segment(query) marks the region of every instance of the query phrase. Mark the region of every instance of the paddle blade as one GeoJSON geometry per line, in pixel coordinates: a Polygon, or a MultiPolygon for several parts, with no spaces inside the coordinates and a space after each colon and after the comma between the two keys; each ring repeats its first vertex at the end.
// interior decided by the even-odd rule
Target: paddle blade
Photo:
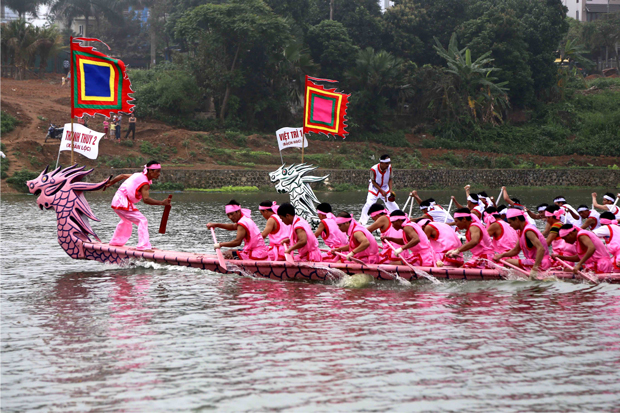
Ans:
{"type": "MultiPolygon", "coordinates": [[[[168,206],[165,206],[164,210],[160,224],[159,231],[159,233],[164,234],[166,233],[166,229],[169,216],[171,208],[171,205],[166,205],[168,206]]],[[[168,199],[172,199],[172,195],[169,195],[168,199]]]]}
{"type": "MultiPolygon", "coordinates": [[[[226,267],[226,262],[220,248],[215,249],[219,264],[222,269],[226,270],[227,266],[226,267]]],[[[218,244],[217,239],[215,233],[214,228],[210,228],[211,231],[214,244],[218,244]]]]}

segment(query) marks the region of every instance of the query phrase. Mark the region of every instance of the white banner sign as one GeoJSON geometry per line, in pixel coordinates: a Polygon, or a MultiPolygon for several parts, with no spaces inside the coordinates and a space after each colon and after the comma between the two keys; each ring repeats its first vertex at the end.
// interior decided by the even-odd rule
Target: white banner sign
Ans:
{"type": "MultiPolygon", "coordinates": [[[[78,123],[74,123],[73,126],[74,151],[83,155],[91,159],[96,159],[98,156],[98,152],[99,144],[104,135],[104,133],[94,131],[78,123]]],[[[63,135],[60,146],[60,151],[71,151],[71,123],[65,123],[64,128],[63,135]]]]}
{"type": "MultiPolygon", "coordinates": [[[[280,151],[283,149],[293,147],[302,147],[303,128],[296,128],[286,127],[280,129],[276,131],[276,134],[280,151]]],[[[303,139],[304,143],[303,147],[308,147],[308,139],[303,139]]]]}

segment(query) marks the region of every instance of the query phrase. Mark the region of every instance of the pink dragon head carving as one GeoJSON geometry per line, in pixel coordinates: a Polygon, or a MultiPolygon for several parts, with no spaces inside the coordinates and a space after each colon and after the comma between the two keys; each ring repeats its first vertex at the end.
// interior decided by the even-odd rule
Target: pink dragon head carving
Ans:
{"type": "Polygon", "coordinates": [[[77,242],[90,241],[89,234],[99,239],[90,226],[88,218],[99,222],[91,209],[83,194],[84,191],[92,191],[102,189],[110,178],[98,183],[80,182],[84,177],[91,173],[94,169],[86,170],[84,166],[78,168],[77,164],[63,169],[59,167],[48,173],[49,166],[34,180],[26,181],[30,193],[38,195],[37,202],[40,209],[54,209],[57,214],[59,242],[68,253],[72,255],[68,248],[72,250],[77,242]]]}

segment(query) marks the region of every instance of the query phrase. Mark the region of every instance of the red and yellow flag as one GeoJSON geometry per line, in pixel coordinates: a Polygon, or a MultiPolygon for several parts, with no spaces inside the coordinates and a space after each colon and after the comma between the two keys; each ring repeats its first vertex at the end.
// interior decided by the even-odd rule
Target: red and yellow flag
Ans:
{"type": "Polygon", "coordinates": [[[306,76],[304,118],[303,134],[310,132],[321,133],[328,135],[340,136],[345,139],[348,132],[344,129],[347,127],[345,118],[349,100],[350,94],[336,92],[336,89],[327,89],[322,86],[315,83],[316,81],[333,83],[337,83],[337,81],[306,76]]]}
{"type": "Polygon", "coordinates": [[[72,116],[81,117],[85,114],[91,115],[100,114],[110,117],[112,113],[125,112],[131,112],[136,105],[129,103],[135,99],[128,94],[133,93],[130,80],[127,75],[125,65],[121,60],[115,59],[96,51],[93,47],[81,46],[78,42],[84,41],[93,42],[100,42],[110,49],[106,44],[97,39],[91,38],[71,38],[72,116]]]}

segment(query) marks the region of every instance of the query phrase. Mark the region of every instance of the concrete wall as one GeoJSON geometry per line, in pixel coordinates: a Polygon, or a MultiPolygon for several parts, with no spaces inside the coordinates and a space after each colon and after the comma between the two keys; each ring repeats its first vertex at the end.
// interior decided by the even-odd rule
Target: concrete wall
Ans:
{"type": "MultiPolygon", "coordinates": [[[[498,170],[457,170],[434,169],[430,170],[395,170],[395,188],[438,188],[461,187],[468,183],[478,187],[523,186],[571,186],[616,188],[620,183],[620,170],[586,169],[546,169],[524,170],[514,169],[498,170]]],[[[246,186],[269,187],[274,185],[269,181],[268,171],[262,170],[184,170],[164,169],[159,182],[181,183],[187,188],[219,188],[225,186],[246,186]]],[[[314,171],[316,176],[329,175],[329,185],[349,183],[358,186],[368,185],[369,174],[367,170],[321,170],[314,171]]],[[[90,177],[91,181],[103,180],[110,175],[138,172],[137,169],[124,169],[96,168],[90,177]]],[[[314,188],[320,189],[319,185],[314,188]]]]}

